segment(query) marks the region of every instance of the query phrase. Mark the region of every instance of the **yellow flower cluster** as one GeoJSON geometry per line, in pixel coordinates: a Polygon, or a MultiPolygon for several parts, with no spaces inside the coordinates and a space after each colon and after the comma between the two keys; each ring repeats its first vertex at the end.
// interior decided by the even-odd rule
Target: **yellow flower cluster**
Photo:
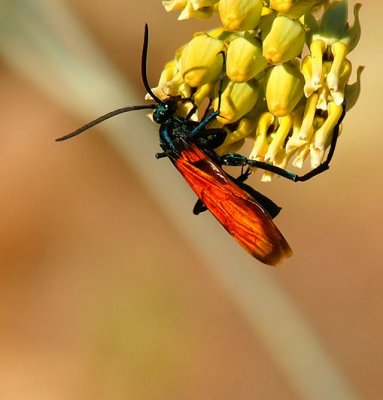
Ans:
{"type": "MultiPolygon", "coordinates": [[[[321,163],[329,146],[334,128],[338,124],[345,107],[349,108],[355,104],[360,90],[360,66],[355,84],[347,85],[351,72],[351,63],[346,57],[359,41],[360,35],[359,10],[361,4],[354,5],[354,21],[351,27],[348,23],[348,0],[163,0],[164,9],[181,11],[179,19],[195,17],[205,19],[210,17],[214,12],[218,13],[222,23],[222,27],[203,33],[196,33],[192,40],[178,50],[174,59],[165,65],[158,86],[152,90],[161,100],[171,96],[191,100],[180,102],[179,114],[185,116],[193,107],[197,107],[196,119],[218,108],[218,89],[223,78],[220,114],[208,127],[222,127],[227,131],[226,141],[215,151],[219,154],[238,151],[248,137],[253,143],[249,158],[285,168],[290,160],[295,167],[302,168],[305,159],[310,155],[310,168],[315,168],[321,163]]],[[[271,180],[272,174],[266,171],[261,178],[265,181],[271,180]]]]}

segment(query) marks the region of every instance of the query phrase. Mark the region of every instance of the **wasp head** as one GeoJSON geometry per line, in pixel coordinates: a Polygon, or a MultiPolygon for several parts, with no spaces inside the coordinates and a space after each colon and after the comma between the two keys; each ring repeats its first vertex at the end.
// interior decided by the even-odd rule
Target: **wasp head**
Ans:
{"type": "Polygon", "coordinates": [[[153,119],[156,123],[161,124],[165,122],[167,120],[172,118],[177,109],[177,102],[173,99],[169,100],[167,100],[159,103],[155,109],[153,115],[153,119]]]}

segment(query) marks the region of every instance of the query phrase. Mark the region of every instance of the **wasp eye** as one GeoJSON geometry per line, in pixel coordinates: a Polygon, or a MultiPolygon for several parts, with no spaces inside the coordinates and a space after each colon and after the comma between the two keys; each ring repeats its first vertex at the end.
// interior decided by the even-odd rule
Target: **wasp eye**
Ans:
{"type": "Polygon", "coordinates": [[[165,102],[164,105],[167,111],[172,114],[177,110],[177,102],[174,100],[169,100],[165,102]]]}

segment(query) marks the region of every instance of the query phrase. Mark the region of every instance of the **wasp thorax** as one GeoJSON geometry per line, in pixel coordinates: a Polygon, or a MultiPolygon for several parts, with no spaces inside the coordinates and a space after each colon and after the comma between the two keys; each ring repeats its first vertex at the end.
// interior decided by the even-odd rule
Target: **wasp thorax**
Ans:
{"type": "Polygon", "coordinates": [[[166,101],[159,103],[153,113],[153,118],[154,122],[160,124],[164,122],[173,116],[177,109],[177,102],[174,100],[166,100],[166,101]]]}

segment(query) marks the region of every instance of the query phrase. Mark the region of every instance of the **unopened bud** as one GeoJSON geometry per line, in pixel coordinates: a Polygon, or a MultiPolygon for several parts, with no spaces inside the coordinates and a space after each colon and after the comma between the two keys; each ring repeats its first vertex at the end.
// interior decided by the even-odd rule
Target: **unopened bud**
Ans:
{"type": "Polygon", "coordinates": [[[220,0],[218,8],[221,20],[225,30],[230,31],[241,31],[254,29],[257,25],[261,16],[263,5],[263,0],[220,0]]]}
{"type": "MultiPolygon", "coordinates": [[[[241,83],[237,83],[230,80],[226,85],[221,96],[221,102],[220,113],[216,120],[224,124],[229,124],[236,121],[253,109],[258,99],[258,87],[255,81],[249,81],[241,83]]],[[[214,101],[214,109],[217,110],[218,106],[218,97],[214,101]]]]}
{"type": "Polygon", "coordinates": [[[284,16],[279,16],[274,19],[270,30],[264,39],[263,44],[263,54],[268,61],[272,64],[277,64],[286,62],[293,59],[301,53],[305,40],[305,33],[303,27],[299,21],[293,20],[284,16]]]}
{"type": "Polygon", "coordinates": [[[312,9],[312,7],[320,2],[320,0],[270,0],[270,8],[279,12],[279,13],[295,19],[300,17],[305,14],[312,9]]]}
{"type": "Polygon", "coordinates": [[[295,63],[291,62],[275,66],[268,70],[266,76],[266,86],[265,95],[269,111],[276,116],[280,117],[288,115],[295,107],[303,95],[304,78],[298,67],[295,63]]]}
{"type": "Polygon", "coordinates": [[[223,49],[224,45],[222,41],[217,39],[212,38],[207,35],[203,34],[194,37],[186,46],[183,50],[180,60],[181,70],[182,77],[187,84],[192,87],[197,87],[214,80],[217,79],[222,71],[223,63],[223,58],[221,54],[219,54],[223,49]]]}
{"type": "Polygon", "coordinates": [[[226,64],[226,73],[230,80],[237,82],[244,82],[251,79],[257,75],[267,67],[268,63],[264,56],[262,54],[262,47],[261,42],[257,39],[249,37],[238,37],[231,42],[228,48],[226,64]]]}

